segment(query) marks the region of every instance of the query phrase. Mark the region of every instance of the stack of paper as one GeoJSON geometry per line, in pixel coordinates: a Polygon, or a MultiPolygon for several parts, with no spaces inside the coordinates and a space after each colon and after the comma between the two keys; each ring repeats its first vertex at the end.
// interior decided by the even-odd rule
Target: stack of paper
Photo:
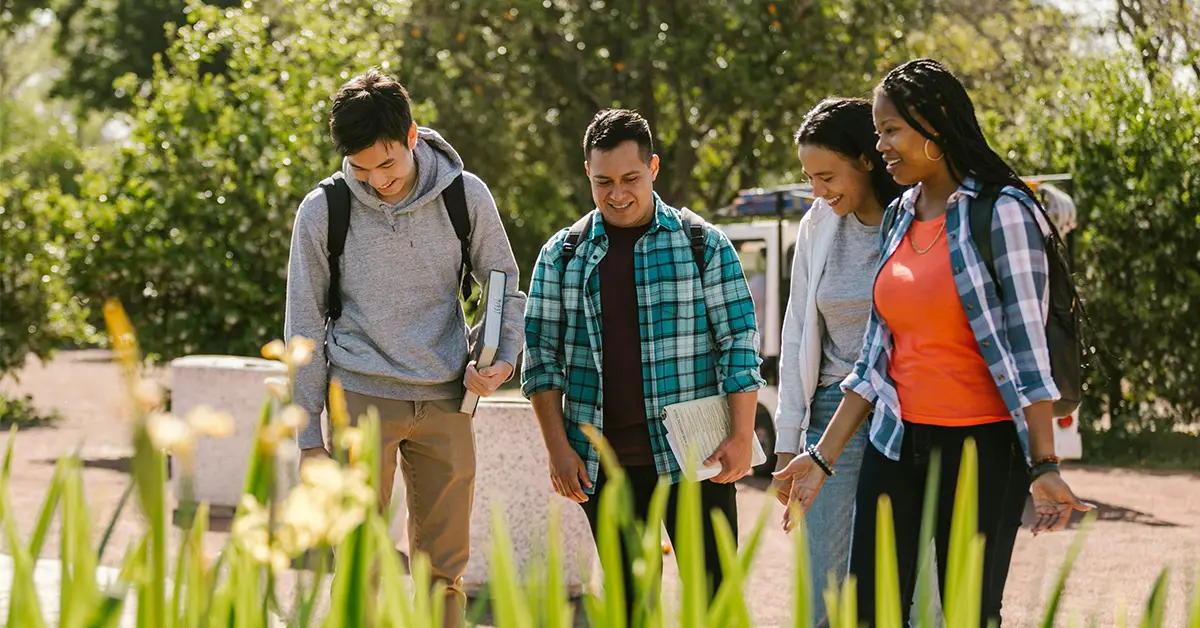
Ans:
{"type": "MultiPolygon", "coordinates": [[[[700,481],[717,476],[723,469],[720,463],[704,467],[704,461],[731,435],[732,421],[727,399],[723,396],[714,396],[671,405],[664,408],[663,413],[664,424],[667,430],[667,439],[673,453],[686,478],[693,481],[700,481]],[[689,453],[693,457],[689,460],[685,457],[689,453]]],[[[753,441],[751,467],[766,463],[766,455],[756,436],[753,441]]]]}

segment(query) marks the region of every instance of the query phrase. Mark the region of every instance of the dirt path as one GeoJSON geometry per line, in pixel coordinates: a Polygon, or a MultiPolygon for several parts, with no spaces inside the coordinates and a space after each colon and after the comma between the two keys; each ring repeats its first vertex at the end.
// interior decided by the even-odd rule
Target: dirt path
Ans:
{"type": "MultiPolygon", "coordinates": [[[[1100,515],[1069,584],[1059,625],[1072,625],[1068,619],[1075,614],[1083,625],[1115,626],[1122,607],[1130,625],[1137,625],[1155,580],[1163,567],[1171,568],[1167,626],[1183,626],[1187,602],[1185,595],[1200,572],[1200,474],[1152,472],[1073,465],[1064,473],[1080,497],[1099,505],[1100,515]]],[[[95,521],[107,522],[127,482],[128,430],[121,413],[123,390],[116,371],[101,351],[63,353],[49,365],[31,364],[17,382],[5,381],[0,386],[8,393],[31,394],[40,408],[62,412],[64,419],[54,426],[25,430],[18,435],[10,496],[23,534],[31,529],[58,457],[78,448],[85,462],[84,478],[95,521]]],[[[1078,528],[1074,524],[1068,532],[1034,537],[1024,530],[1019,537],[1008,583],[1005,610],[1006,626],[1035,626],[1045,598],[1078,528]]],[[[790,625],[792,565],[790,540],[777,528],[778,510],[770,514],[768,529],[746,592],[760,626],[790,625]]],[[[771,508],[759,482],[749,481],[738,487],[742,531],[749,531],[763,508],[771,508]]],[[[120,520],[104,562],[114,566],[141,529],[135,508],[129,508],[120,520]]],[[[676,590],[673,567],[669,566],[665,590],[672,596],[676,590]]],[[[210,548],[220,547],[224,533],[210,533],[210,548]]],[[[52,538],[42,556],[55,556],[59,549],[52,538]]],[[[93,534],[98,541],[103,532],[100,522],[93,534]]]]}

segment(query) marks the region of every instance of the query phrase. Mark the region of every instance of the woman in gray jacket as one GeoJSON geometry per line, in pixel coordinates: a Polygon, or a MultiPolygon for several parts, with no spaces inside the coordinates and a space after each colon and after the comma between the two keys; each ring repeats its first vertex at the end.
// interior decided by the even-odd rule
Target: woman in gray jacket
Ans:
{"type": "MultiPolygon", "coordinates": [[[[816,201],[800,222],[792,268],[790,298],[783,326],[779,378],[779,403],[776,415],[778,470],[783,468],[808,445],[818,441],[841,400],[840,382],[850,373],[859,355],[871,303],[871,286],[879,259],[880,227],[885,208],[904,191],[887,172],[877,149],[870,101],[836,97],[822,101],[807,114],[795,136],[798,154],[816,201]]],[[[820,538],[810,536],[809,547],[813,585],[814,617],[820,626],[828,624],[821,594],[832,575],[839,583],[847,574],[858,471],[867,441],[865,427],[853,439],[836,463],[836,475],[825,481],[823,497],[806,515],[807,530],[815,530],[820,538]]],[[[786,506],[791,481],[775,480],[776,497],[786,506]]]]}

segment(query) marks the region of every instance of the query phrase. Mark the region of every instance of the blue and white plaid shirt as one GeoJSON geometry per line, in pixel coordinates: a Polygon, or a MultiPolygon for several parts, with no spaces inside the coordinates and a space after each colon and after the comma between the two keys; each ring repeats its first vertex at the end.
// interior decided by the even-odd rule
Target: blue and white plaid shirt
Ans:
{"type": "MultiPolygon", "coordinates": [[[[664,204],[655,193],[656,210],[653,224],[635,246],[634,268],[640,326],[644,394],[651,444],[658,473],[678,481],[681,473],[668,444],[661,414],[666,405],[717,395],[758,390],[765,384],[759,373],[758,338],[753,303],[736,250],[722,231],[706,227],[706,263],[703,282],[693,256],[688,233],[677,210],[664,204]]],[[[583,236],[565,270],[562,264],[563,243],[569,230],[561,230],[542,247],[532,276],[526,309],[526,345],[521,388],[526,398],[548,390],[564,390],[564,413],[567,438],[584,462],[594,486],[599,472],[599,456],[580,428],[589,424],[603,431],[602,333],[599,264],[609,248],[600,212],[594,209],[590,231],[583,236]]]]}
{"type": "MultiPolygon", "coordinates": [[[[965,312],[983,356],[1013,420],[1027,457],[1029,450],[1025,408],[1037,402],[1059,399],[1059,392],[1053,380],[1045,329],[1049,306],[1048,265],[1044,238],[1049,229],[1040,210],[1024,191],[1012,186],[1005,187],[996,202],[991,233],[996,279],[1001,285],[1001,298],[969,232],[969,202],[982,188],[970,177],[948,200],[946,216],[946,235],[949,246],[951,270],[965,312]]],[[[902,415],[897,391],[888,371],[893,339],[885,321],[873,305],[868,321],[863,350],[853,372],[842,382],[842,390],[853,391],[875,405],[869,439],[878,450],[892,460],[899,460],[903,431],[902,415]]],[[[878,272],[902,242],[915,216],[914,206],[921,190],[919,185],[907,191],[887,212],[899,212],[890,233],[882,233],[882,253],[878,272]]]]}

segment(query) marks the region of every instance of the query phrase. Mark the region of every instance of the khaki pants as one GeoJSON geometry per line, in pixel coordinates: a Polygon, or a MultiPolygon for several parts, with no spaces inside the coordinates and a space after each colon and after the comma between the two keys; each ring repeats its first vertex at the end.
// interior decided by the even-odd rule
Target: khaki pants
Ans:
{"type": "Polygon", "coordinates": [[[381,453],[380,504],[385,510],[391,497],[399,453],[406,490],[408,521],[408,536],[412,553],[425,554],[429,559],[433,578],[447,585],[446,626],[461,624],[466,601],[462,588],[462,578],[469,559],[469,536],[476,466],[474,439],[471,418],[457,411],[461,400],[405,401],[377,398],[346,391],[348,412],[354,421],[374,406],[380,417],[381,453]]]}

